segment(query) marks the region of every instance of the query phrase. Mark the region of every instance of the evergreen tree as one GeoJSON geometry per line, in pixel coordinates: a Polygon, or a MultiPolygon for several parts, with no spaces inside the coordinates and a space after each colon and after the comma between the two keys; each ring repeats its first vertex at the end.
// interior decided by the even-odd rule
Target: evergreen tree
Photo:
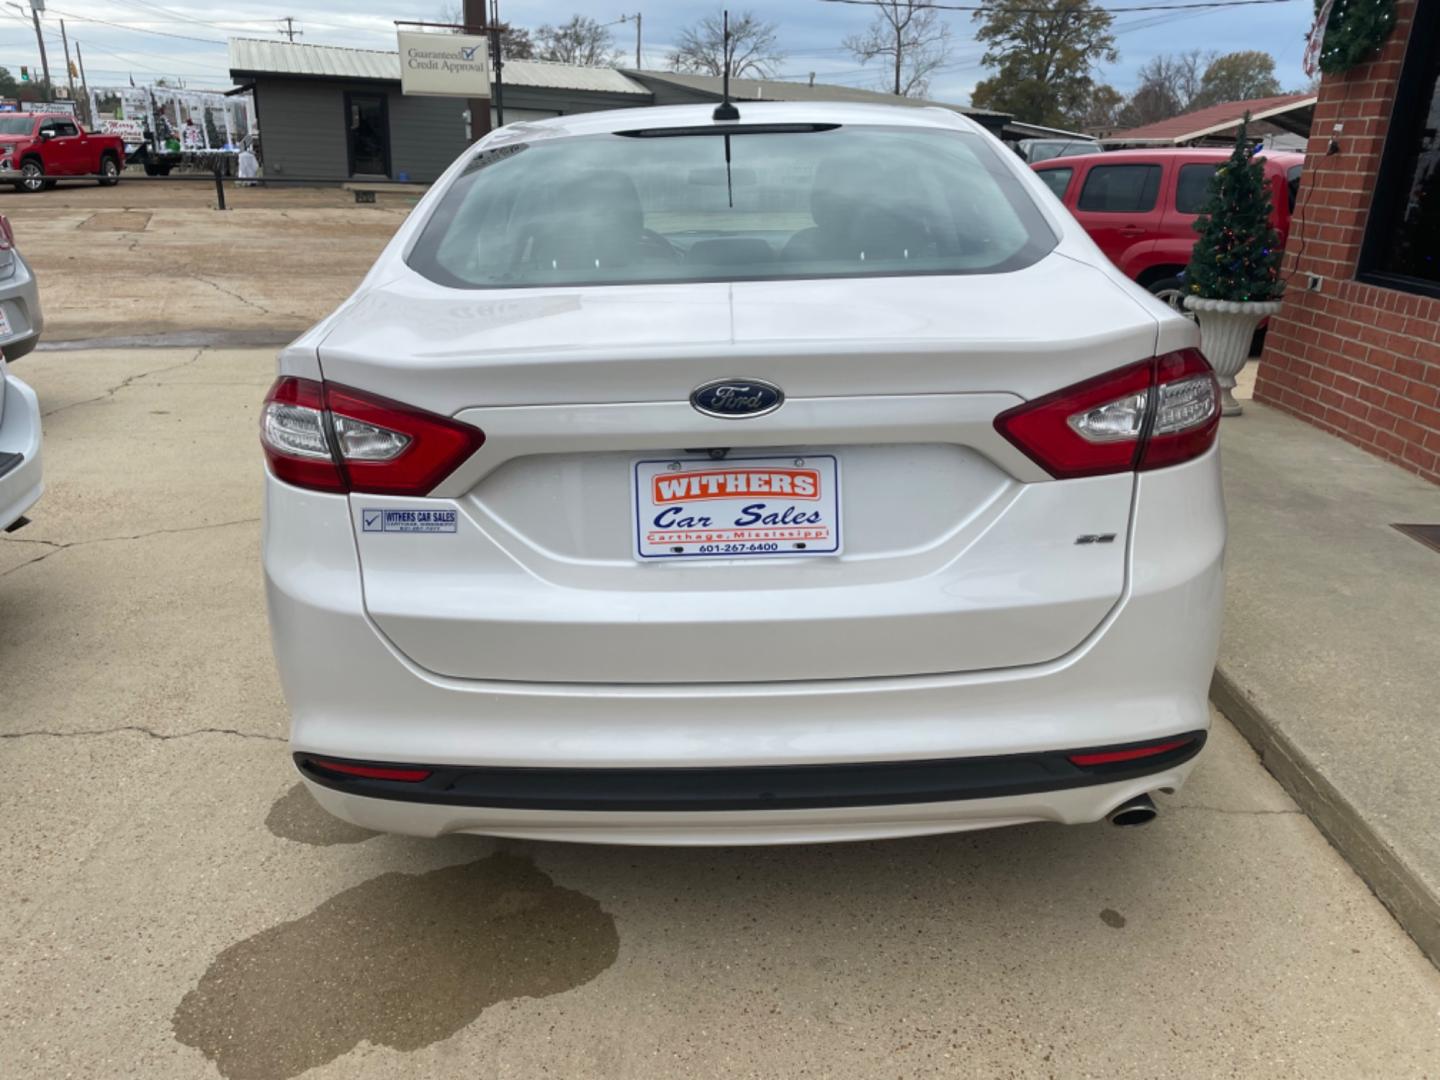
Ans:
{"type": "Polygon", "coordinates": [[[1265,301],[1278,299],[1284,287],[1279,275],[1280,256],[1279,237],[1271,222],[1272,201],[1270,187],[1247,139],[1248,112],[1242,122],[1231,157],[1219,166],[1210,181],[1207,198],[1193,227],[1199,235],[1184,277],[1190,293],[1208,299],[1239,301],[1265,301]]]}

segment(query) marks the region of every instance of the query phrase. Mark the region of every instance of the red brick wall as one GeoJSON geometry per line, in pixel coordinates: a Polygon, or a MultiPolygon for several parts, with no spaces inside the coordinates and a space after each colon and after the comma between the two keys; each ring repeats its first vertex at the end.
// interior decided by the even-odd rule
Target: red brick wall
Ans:
{"type": "Polygon", "coordinates": [[[1325,76],[1320,89],[1297,210],[1284,261],[1288,285],[1281,313],[1271,320],[1254,395],[1440,484],[1440,300],[1354,281],[1368,211],[1416,0],[1397,0],[1397,27],[1374,61],[1340,76],[1325,76]],[[1343,124],[1338,155],[1326,155],[1336,122],[1343,124]],[[1306,290],[1309,273],[1325,278],[1319,291],[1306,290]]]}

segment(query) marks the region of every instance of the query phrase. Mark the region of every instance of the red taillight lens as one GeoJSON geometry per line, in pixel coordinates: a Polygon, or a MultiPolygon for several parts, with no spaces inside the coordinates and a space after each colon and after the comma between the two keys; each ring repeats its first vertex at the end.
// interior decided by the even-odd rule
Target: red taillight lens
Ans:
{"type": "Polygon", "coordinates": [[[1219,390],[1208,364],[1197,350],[1182,350],[1110,372],[1010,409],[995,419],[997,431],[1053,476],[1064,479],[1158,468],[1200,456],[1213,444],[1219,421],[1219,390]]]}
{"type": "Polygon", "coordinates": [[[297,486],[323,491],[424,496],[485,442],[480,429],[404,404],[342,386],[292,377],[282,377],[271,388],[262,411],[261,438],[272,473],[278,478],[297,486]]]}
{"type": "Polygon", "coordinates": [[[425,495],[484,443],[484,434],[477,428],[400,403],[326,383],[326,402],[334,423],[340,454],[352,491],[380,494],[425,495]]]}
{"type": "Polygon", "coordinates": [[[1195,741],[1193,737],[1188,736],[1148,745],[1087,753],[1070,754],[1067,759],[1076,766],[1085,767],[1138,760],[1163,755],[1190,745],[1195,741]]]}
{"type": "Polygon", "coordinates": [[[311,758],[307,763],[314,768],[326,772],[362,778],[406,782],[418,782],[428,779],[432,774],[430,770],[414,768],[373,766],[348,762],[311,758]]]}
{"type": "Polygon", "coordinates": [[[12,224],[6,215],[0,215],[0,251],[9,250],[14,247],[14,236],[12,224]]]}

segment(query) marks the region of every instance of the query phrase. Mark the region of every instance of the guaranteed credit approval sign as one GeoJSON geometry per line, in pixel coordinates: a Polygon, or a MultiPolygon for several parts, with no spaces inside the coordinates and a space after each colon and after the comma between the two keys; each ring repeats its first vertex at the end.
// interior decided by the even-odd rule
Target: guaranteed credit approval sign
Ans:
{"type": "Polygon", "coordinates": [[[397,35],[402,77],[402,93],[409,95],[426,95],[465,98],[490,98],[492,91],[487,37],[483,35],[445,34],[399,31],[397,35]]]}

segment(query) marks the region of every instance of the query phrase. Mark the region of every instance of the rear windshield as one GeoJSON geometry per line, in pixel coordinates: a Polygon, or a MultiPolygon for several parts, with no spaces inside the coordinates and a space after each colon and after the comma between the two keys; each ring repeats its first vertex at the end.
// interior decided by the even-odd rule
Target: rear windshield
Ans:
{"type": "Polygon", "coordinates": [[[480,153],[444,195],[409,256],[411,268],[440,284],[469,288],[1005,272],[1031,265],[1053,247],[1057,240],[1024,189],[980,135],[932,129],[832,127],[821,130],[738,130],[731,134],[610,134],[513,143],[480,153]]]}

